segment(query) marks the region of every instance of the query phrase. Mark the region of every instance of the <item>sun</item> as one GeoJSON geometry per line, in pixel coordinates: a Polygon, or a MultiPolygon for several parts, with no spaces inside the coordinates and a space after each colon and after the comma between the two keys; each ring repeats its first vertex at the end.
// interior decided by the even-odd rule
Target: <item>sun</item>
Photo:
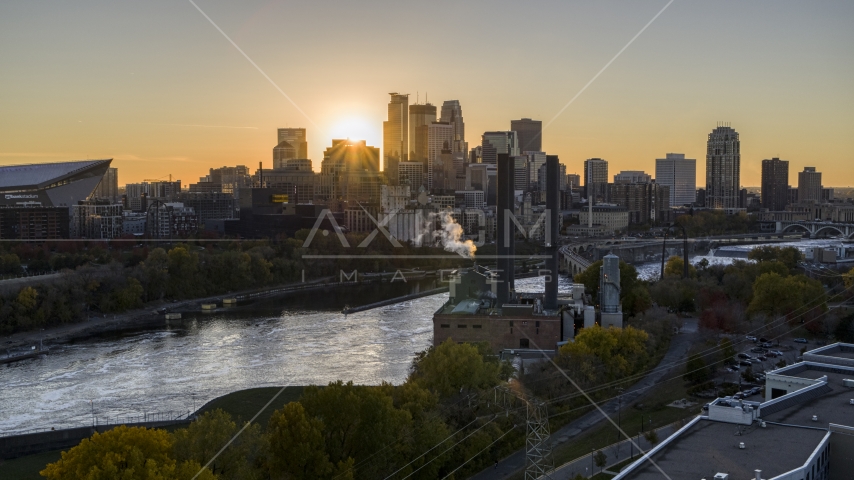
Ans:
{"type": "Polygon", "coordinates": [[[368,145],[377,146],[381,146],[377,143],[382,139],[378,131],[378,126],[362,117],[354,116],[348,116],[339,119],[335,122],[330,130],[331,138],[336,139],[341,139],[366,140],[368,145]]]}

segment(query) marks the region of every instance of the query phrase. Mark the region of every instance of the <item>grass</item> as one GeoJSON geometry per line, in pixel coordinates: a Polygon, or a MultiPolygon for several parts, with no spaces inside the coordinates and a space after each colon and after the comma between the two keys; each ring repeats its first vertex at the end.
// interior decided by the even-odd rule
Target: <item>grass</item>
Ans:
{"type": "Polygon", "coordinates": [[[60,459],[61,454],[61,450],[55,450],[9,460],[0,460],[0,478],[7,479],[26,480],[44,479],[38,472],[44,469],[47,464],[55,462],[60,459]]]}
{"type": "Polygon", "coordinates": [[[280,409],[288,403],[299,400],[303,392],[304,386],[288,386],[266,409],[260,411],[282,387],[263,387],[236,391],[217,398],[204,405],[197,413],[201,414],[219,408],[230,414],[238,423],[249,420],[257,413],[261,411],[256,420],[257,423],[265,427],[274,411],[280,409]]]}

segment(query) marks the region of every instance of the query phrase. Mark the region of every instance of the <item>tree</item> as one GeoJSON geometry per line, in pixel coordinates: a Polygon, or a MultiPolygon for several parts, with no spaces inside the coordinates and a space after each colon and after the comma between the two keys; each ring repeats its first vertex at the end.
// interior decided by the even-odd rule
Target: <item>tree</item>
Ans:
{"type": "Polygon", "coordinates": [[[652,430],[646,431],[644,434],[644,438],[651,444],[649,445],[654,445],[658,443],[659,439],[656,431],[651,429],[652,430]]]}
{"type": "Polygon", "coordinates": [[[574,341],[563,346],[560,350],[560,355],[581,360],[588,359],[595,359],[602,364],[606,380],[612,380],[634,374],[641,370],[645,365],[648,359],[646,344],[649,337],[647,333],[629,326],[623,329],[611,327],[605,329],[598,325],[580,330],[574,341]]]}
{"type": "Polygon", "coordinates": [[[291,402],[273,413],[266,428],[270,451],[269,472],[272,478],[285,478],[295,480],[328,478],[334,469],[328,457],[324,437],[324,426],[321,420],[307,416],[305,409],[299,402],[291,402]]]}
{"type": "Polygon", "coordinates": [[[724,337],[720,343],[720,347],[722,359],[726,362],[731,361],[736,354],[736,351],[733,345],[732,340],[728,337],[724,337]]]}
{"type": "Polygon", "coordinates": [[[607,457],[605,453],[600,450],[595,452],[593,456],[594,461],[596,466],[600,468],[600,473],[606,465],[607,461],[607,457]]]}
{"type": "Polygon", "coordinates": [[[853,313],[841,318],[838,324],[834,331],[834,335],[837,341],[847,343],[854,343],[854,313],[853,313]]]}
{"type": "Polygon", "coordinates": [[[803,254],[795,247],[782,247],[767,245],[752,249],[748,254],[748,259],[760,262],[779,262],[786,266],[790,271],[797,267],[799,262],[803,260],[803,254]]]}
{"type": "Polygon", "coordinates": [[[68,451],[63,453],[59,461],[47,465],[39,474],[51,480],[83,479],[88,480],[190,480],[196,473],[201,472],[196,478],[203,480],[212,480],[216,478],[209,470],[203,469],[197,462],[183,462],[179,464],[172,456],[172,439],[165,430],[120,426],[103,433],[96,433],[68,451]]]}
{"type": "Polygon", "coordinates": [[[748,312],[752,314],[763,314],[770,319],[785,315],[799,317],[805,316],[807,321],[826,308],[825,301],[826,295],[821,282],[799,275],[783,277],[775,272],[762,274],[755,282],[753,288],[753,298],[748,308],[748,312]]]}
{"type": "Polygon", "coordinates": [[[229,445],[210,465],[210,469],[221,479],[249,479],[260,478],[260,472],[255,468],[260,461],[258,457],[260,449],[260,427],[256,424],[250,426],[232,441],[240,429],[228,413],[220,409],[205,413],[186,428],[177,430],[173,434],[173,450],[177,461],[194,461],[200,464],[204,464],[214,457],[224,446],[229,445]]]}
{"type": "Polygon", "coordinates": [[[711,374],[701,356],[697,354],[691,355],[686,363],[686,372],[682,377],[687,381],[697,384],[704,382],[710,378],[711,374]]]}
{"type": "Polygon", "coordinates": [[[409,380],[443,398],[450,396],[462,389],[480,389],[493,387],[505,379],[508,372],[500,363],[493,361],[485,361],[484,354],[476,345],[465,343],[459,344],[449,339],[436,347],[432,347],[415,358],[409,380]]]}
{"type": "MultiPolygon", "coordinates": [[[[679,256],[672,256],[667,260],[665,267],[665,277],[669,276],[681,278],[684,272],[684,259],[679,256]]],[[[689,263],[688,270],[689,278],[695,278],[697,275],[697,271],[695,267],[689,263]]]]}

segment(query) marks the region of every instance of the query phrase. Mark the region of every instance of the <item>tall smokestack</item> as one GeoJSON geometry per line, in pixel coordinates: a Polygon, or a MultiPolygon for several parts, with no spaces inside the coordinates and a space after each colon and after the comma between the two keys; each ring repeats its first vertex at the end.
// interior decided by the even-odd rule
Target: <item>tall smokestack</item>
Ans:
{"type": "Polygon", "coordinates": [[[508,193],[508,177],[513,177],[513,161],[508,154],[497,154],[497,196],[496,200],[497,214],[497,223],[496,242],[498,259],[496,263],[499,270],[499,282],[497,290],[497,299],[498,307],[509,301],[509,287],[508,260],[510,256],[510,250],[509,243],[506,238],[508,230],[506,210],[513,207],[508,201],[512,195],[508,193]]]}
{"type": "Polygon", "coordinates": [[[259,161],[259,188],[263,188],[263,169],[262,164],[264,163],[259,161]]]}
{"type": "Polygon", "coordinates": [[[545,285],[545,297],[543,306],[545,310],[557,310],[558,280],[558,244],[559,226],[558,222],[559,214],[559,160],[557,155],[546,155],[546,191],[547,195],[546,204],[548,219],[546,236],[546,251],[549,258],[545,261],[547,268],[550,272],[550,276],[545,285]]]}

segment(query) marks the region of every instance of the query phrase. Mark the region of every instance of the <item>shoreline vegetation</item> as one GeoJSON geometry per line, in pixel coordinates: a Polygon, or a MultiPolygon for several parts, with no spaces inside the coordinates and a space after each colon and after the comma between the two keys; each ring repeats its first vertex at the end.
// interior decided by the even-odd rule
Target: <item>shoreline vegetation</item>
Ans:
{"type": "MultiPolygon", "coordinates": [[[[455,268],[470,264],[471,260],[465,257],[436,259],[428,256],[448,253],[437,247],[415,247],[407,245],[399,248],[377,241],[357,253],[371,255],[370,259],[303,259],[308,255],[346,255],[354,252],[341,244],[336,236],[315,236],[308,247],[303,246],[310,231],[302,230],[295,237],[269,240],[222,240],[201,238],[177,242],[167,247],[127,241],[47,242],[42,244],[12,243],[0,246],[0,275],[54,271],[63,273],[38,281],[0,283],[0,335],[17,345],[38,343],[41,338],[51,339],[79,329],[70,326],[83,325],[82,330],[112,322],[117,327],[139,317],[141,322],[155,309],[165,307],[170,309],[245,292],[277,288],[327,279],[337,282],[341,272],[394,272],[398,270],[455,268]],[[406,261],[392,256],[409,256],[406,261]]],[[[349,245],[359,245],[367,235],[347,234],[349,245]]],[[[3,343],[0,348],[10,348],[13,344],[3,343]]]]}

